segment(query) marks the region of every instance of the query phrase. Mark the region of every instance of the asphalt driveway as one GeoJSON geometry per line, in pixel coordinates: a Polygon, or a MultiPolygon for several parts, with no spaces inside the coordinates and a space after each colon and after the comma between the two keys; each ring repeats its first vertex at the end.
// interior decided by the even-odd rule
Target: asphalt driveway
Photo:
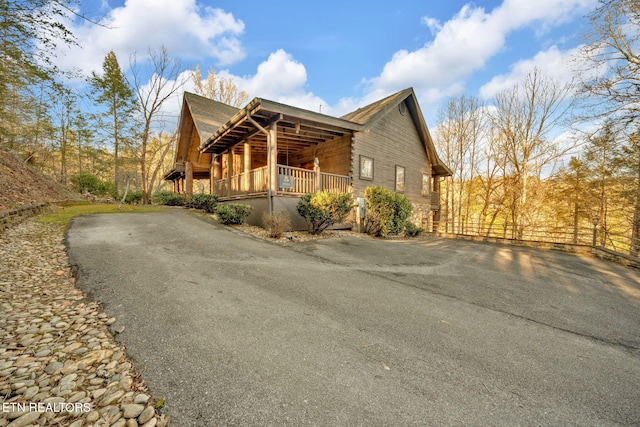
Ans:
{"type": "Polygon", "coordinates": [[[78,285],[104,304],[105,311],[119,320],[113,327],[126,326],[119,337],[155,396],[163,396],[175,426],[278,425],[512,425],[637,425],[640,412],[640,272],[596,259],[557,252],[439,239],[383,241],[363,237],[324,240],[283,247],[263,241],[180,210],[163,213],[83,216],[74,220],[67,239],[72,263],[78,266],[78,285]]]}

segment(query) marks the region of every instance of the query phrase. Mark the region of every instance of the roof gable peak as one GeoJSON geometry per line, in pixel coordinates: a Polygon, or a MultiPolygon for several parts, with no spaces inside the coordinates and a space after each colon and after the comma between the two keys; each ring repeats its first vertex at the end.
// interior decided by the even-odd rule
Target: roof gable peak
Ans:
{"type": "Polygon", "coordinates": [[[354,111],[343,116],[342,119],[348,120],[362,125],[369,124],[376,121],[379,118],[383,116],[389,111],[397,107],[400,103],[404,102],[408,97],[413,97],[415,101],[415,93],[411,87],[390,95],[386,97],[365,106],[359,108],[354,111]]]}

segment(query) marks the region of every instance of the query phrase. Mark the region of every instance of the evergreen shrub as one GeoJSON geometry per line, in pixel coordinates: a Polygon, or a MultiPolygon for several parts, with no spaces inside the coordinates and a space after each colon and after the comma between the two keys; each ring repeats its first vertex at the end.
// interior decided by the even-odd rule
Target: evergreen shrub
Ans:
{"type": "Polygon", "coordinates": [[[308,231],[312,234],[319,234],[327,228],[346,219],[353,206],[352,194],[344,192],[333,193],[326,191],[317,191],[317,192],[305,194],[296,206],[299,213],[305,220],[308,227],[308,231]]]}
{"type": "Polygon", "coordinates": [[[369,235],[382,236],[400,234],[406,230],[408,219],[411,214],[412,208],[411,202],[404,195],[379,186],[365,188],[366,209],[365,230],[369,235]]]}
{"type": "Polygon", "coordinates": [[[193,194],[190,199],[190,203],[194,208],[203,210],[209,213],[214,213],[218,202],[218,196],[214,194],[193,194]]]}
{"type": "Polygon", "coordinates": [[[158,192],[153,195],[152,199],[153,203],[161,205],[172,206],[184,206],[185,202],[185,198],[184,195],[176,193],[169,191],[164,190],[158,192]]]}
{"type": "Polygon", "coordinates": [[[234,224],[242,224],[250,214],[252,209],[252,206],[244,204],[232,203],[227,204],[218,204],[215,209],[216,214],[220,222],[227,225],[234,224]]]}

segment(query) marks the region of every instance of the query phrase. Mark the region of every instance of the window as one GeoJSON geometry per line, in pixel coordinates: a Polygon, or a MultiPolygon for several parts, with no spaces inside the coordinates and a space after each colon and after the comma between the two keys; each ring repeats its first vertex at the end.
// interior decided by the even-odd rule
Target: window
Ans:
{"type": "Polygon", "coordinates": [[[374,166],[373,159],[369,157],[364,156],[360,155],[360,179],[367,180],[373,180],[374,176],[374,166]]]}
{"type": "Polygon", "coordinates": [[[430,189],[431,177],[429,174],[423,173],[422,176],[422,180],[421,195],[427,197],[428,197],[430,193],[430,189]]]}
{"type": "Polygon", "coordinates": [[[396,174],[395,181],[395,191],[400,192],[404,192],[405,190],[405,167],[396,165],[396,169],[395,170],[396,174]]]}

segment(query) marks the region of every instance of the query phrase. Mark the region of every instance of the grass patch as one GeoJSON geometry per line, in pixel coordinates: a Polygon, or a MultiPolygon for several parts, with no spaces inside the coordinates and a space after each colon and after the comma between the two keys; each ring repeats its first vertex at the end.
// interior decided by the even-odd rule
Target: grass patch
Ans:
{"type": "Polygon", "coordinates": [[[157,212],[166,211],[166,208],[161,206],[149,206],[123,205],[119,210],[117,204],[82,204],[80,205],[65,206],[43,215],[38,218],[38,221],[44,223],[57,223],[66,228],[69,224],[72,218],[81,215],[112,213],[134,213],[157,212]]]}

